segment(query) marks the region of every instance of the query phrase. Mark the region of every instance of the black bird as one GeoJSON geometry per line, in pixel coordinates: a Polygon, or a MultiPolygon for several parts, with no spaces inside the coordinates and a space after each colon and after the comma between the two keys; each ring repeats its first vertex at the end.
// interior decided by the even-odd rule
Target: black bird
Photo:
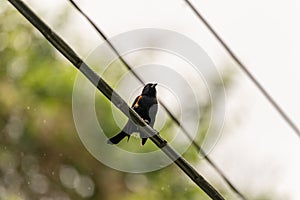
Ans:
{"type": "MultiPolygon", "coordinates": [[[[155,120],[155,119],[157,112],[157,108],[156,87],[157,83],[153,84],[152,83],[148,83],[143,89],[142,94],[138,96],[137,96],[132,105],[132,109],[135,110],[144,121],[152,127],[153,127],[155,120]]],[[[145,144],[147,140],[147,136],[141,133],[139,130],[138,126],[134,124],[135,123],[130,120],[129,119],[122,131],[107,141],[108,144],[118,144],[123,138],[128,137],[128,141],[130,137],[130,135],[134,132],[139,132],[140,136],[142,139],[142,145],[144,145],[145,144]]]]}

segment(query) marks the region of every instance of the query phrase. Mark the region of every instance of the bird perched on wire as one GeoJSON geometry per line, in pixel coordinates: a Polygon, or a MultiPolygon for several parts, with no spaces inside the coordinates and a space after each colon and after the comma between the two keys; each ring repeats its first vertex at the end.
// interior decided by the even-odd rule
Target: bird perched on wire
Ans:
{"type": "MultiPolygon", "coordinates": [[[[132,109],[137,112],[142,119],[149,125],[153,127],[155,120],[155,119],[157,112],[157,104],[156,91],[156,87],[157,83],[153,84],[154,83],[148,83],[143,89],[141,95],[137,96],[132,105],[132,109]]],[[[141,139],[142,137],[142,145],[144,145],[145,144],[147,140],[147,136],[140,132],[139,129],[138,125],[136,125],[133,121],[129,120],[128,121],[122,131],[107,141],[108,144],[118,144],[123,138],[128,137],[128,141],[129,139],[131,134],[135,132],[139,132],[141,139]]]]}

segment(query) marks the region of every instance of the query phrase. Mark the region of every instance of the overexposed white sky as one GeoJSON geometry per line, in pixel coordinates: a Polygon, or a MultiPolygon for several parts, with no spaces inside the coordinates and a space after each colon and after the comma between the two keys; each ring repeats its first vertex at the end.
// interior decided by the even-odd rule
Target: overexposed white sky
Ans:
{"type": "MultiPolygon", "coordinates": [[[[272,191],[275,199],[287,198],[294,200],[300,199],[300,158],[300,139],[270,105],[258,90],[236,65],[232,65],[237,71],[234,90],[228,93],[227,104],[227,118],[225,124],[225,130],[227,134],[223,136],[210,155],[223,170],[237,187],[246,192],[255,195],[272,191]]],[[[299,24],[300,14],[300,1],[295,0],[279,1],[265,0],[240,1],[236,0],[220,1],[212,0],[208,1],[200,0],[192,1],[216,30],[255,76],[295,122],[300,126],[300,108],[298,104],[300,100],[300,96],[297,89],[300,84],[299,74],[300,30],[299,24]]],[[[224,63],[233,63],[229,56],[205,27],[195,16],[183,0],[131,0],[123,1],[111,0],[107,1],[103,0],[76,1],[103,30],[107,35],[112,36],[135,29],[148,27],[169,29],[185,35],[197,42],[207,53],[220,69],[224,63]]],[[[69,21],[67,29],[60,28],[58,32],[85,58],[101,41],[96,33],[76,11],[72,10],[74,21],[69,21]],[[76,38],[86,41],[83,48],[79,48],[76,38]]],[[[43,2],[42,6],[39,0],[31,0],[27,2],[52,26],[52,17],[64,10],[60,7],[71,7],[67,1],[56,0],[43,2]]],[[[209,173],[205,166],[199,170],[209,173]]]]}

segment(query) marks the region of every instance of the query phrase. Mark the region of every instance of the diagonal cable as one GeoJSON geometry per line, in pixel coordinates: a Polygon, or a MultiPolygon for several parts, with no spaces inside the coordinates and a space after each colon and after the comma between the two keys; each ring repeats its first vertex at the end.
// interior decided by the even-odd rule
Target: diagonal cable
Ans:
{"type": "Polygon", "coordinates": [[[249,70],[246,66],[237,56],[233,51],[221,37],[213,28],[210,24],[202,15],[199,10],[197,10],[195,6],[188,0],[185,0],[185,1],[194,13],[205,25],[209,30],[215,37],[217,40],[223,47],[228,53],[235,62],[239,65],[242,70],[249,78],[254,84],[261,92],[269,102],[275,109],[286,122],[293,130],[300,138],[300,131],[298,127],[288,115],[281,107],[276,101],[267,91],[263,86],[254,76],[249,70]]]}
{"type": "MultiPolygon", "coordinates": [[[[225,175],[223,171],[210,159],[206,153],[194,140],[187,130],[172,113],[162,101],[159,101],[161,105],[165,110],[173,121],[181,128],[184,133],[192,143],[197,150],[197,151],[201,153],[207,161],[216,171],[229,186],[229,187],[243,199],[246,199],[242,194],[225,175]]],[[[115,54],[119,56],[119,58],[122,63],[139,81],[141,83],[145,86],[145,82],[143,80],[133,69],[122,57],[116,48],[108,39],[108,38],[100,28],[90,19],[86,13],[82,11],[82,10],[73,0],[69,0],[69,1],[78,11],[78,12],[82,14],[101,36],[107,43],[114,52],[115,54]]]]}
{"type": "Polygon", "coordinates": [[[20,0],[8,0],[35,28],[39,30],[48,41],[67,59],[82,73],[83,73],[93,85],[121,111],[131,120],[137,122],[140,127],[140,130],[151,139],[152,142],[159,148],[188,176],[211,198],[214,200],[224,200],[221,194],[211,185],[179,154],[160,136],[158,132],[145,123],[141,117],[132,109],[127,104],[116,91],[115,91],[79,57],[71,47],[59,36],[50,28],[28,7],[20,0]],[[111,96],[114,95],[114,98],[111,96]]]}

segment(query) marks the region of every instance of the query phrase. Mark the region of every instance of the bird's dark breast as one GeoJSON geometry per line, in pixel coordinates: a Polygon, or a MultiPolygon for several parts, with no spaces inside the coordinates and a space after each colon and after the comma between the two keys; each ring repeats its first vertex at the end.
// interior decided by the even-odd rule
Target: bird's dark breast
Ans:
{"type": "Polygon", "coordinates": [[[144,97],[139,101],[139,105],[138,107],[134,109],[140,116],[141,118],[146,119],[149,121],[152,121],[153,119],[152,120],[150,119],[149,110],[155,113],[153,114],[156,115],[157,109],[157,99],[153,97],[144,97]]]}

